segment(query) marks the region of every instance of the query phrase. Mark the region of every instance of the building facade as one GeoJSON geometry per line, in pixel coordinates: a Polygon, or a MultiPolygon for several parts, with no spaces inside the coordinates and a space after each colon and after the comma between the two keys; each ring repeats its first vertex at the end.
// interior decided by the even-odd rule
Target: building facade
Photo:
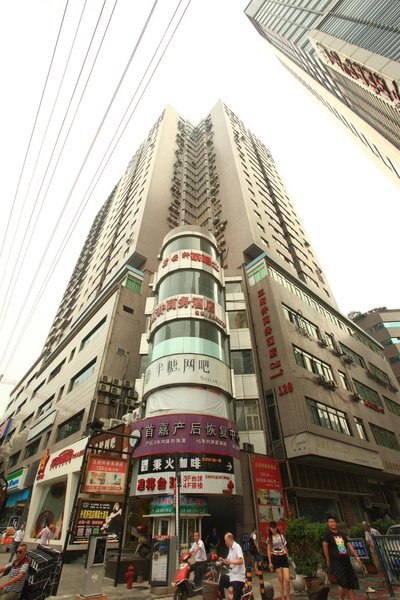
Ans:
{"type": "Polygon", "coordinates": [[[141,442],[134,454],[128,513],[125,517],[125,544],[134,543],[139,524],[158,535],[173,534],[175,525],[170,507],[179,463],[182,498],[182,541],[187,544],[196,528],[206,535],[215,524],[238,535],[251,530],[254,523],[294,514],[320,519],[333,510],[344,525],[386,512],[399,516],[400,445],[397,426],[385,402],[400,406],[398,387],[380,343],[340,313],[320,263],[267,147],[220,101],[196,127],[168,106],[132,158],[126,171],[97,215],[49,332],[42,354],[13,391],[0,427],[2,468],[7,478],[22,469],[29,475],[18,483],[19,501],[13,501],[11,488],[1,524],[14,515],[27,520],[28,540],[32,541],[44,518],[55,523],[55,543],[64,543],[66,515],[77,487],[81,442],[99,419],[108,428],[122,423],[141,432],[141,442]],[[275,490],[274,503],[267,489],[255,493],[254,457],[278,460],[285,494],[275,490]],[[381,373],[381,381],[369,379],[369,370],[381,373]],[[50,506],[57,496],[57,516],[50,506]]]}
{"type": "Polygon", "coordinates": [[[399,34],[399,8],[396,0],[385,0],[378,5],[372,0],[306,0],[286,1],[278,3],[273,0],[252,0],[246,9],[245,13],[262,37],[266,40],[282,63],[329,111],[335,115],[346,129],[391,176],[394,182],[399,183],[400,173],[399,145],[400,115],[400,55],[397,42],[399,34]]]}
{"type": "Polygon", "coordinates": [[[385,356],[391,366],[398,384],[400,384],[400,309],[389,309],[383,307],[370,310],[365,313],[356,312],[350,315],[356,324],[369,334],[383,346],[385,356]]]}

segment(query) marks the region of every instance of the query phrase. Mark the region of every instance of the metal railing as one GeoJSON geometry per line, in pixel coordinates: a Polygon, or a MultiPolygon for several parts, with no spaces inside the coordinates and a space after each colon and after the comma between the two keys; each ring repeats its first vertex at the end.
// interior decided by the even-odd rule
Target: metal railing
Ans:
{"type": "Polygon", "coordinates": [[[400,535],[383,535],[381,536],[373,536],[373,541],[384,571],[385,580],[391,597],[395,597],[392,585],[400,585],[400,535]]]}

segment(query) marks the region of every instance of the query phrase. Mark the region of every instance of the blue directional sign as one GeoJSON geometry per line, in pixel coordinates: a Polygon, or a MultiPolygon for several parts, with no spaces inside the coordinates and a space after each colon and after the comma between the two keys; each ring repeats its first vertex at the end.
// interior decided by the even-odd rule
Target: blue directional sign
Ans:
{"type": "Polygon", "coordinates": [[[352,545],[357,554],[358,558],[362,560],[365,559],[369,558],[369,556],[365,541],[363,538],[349,538],[349,541],[352,545]]]}

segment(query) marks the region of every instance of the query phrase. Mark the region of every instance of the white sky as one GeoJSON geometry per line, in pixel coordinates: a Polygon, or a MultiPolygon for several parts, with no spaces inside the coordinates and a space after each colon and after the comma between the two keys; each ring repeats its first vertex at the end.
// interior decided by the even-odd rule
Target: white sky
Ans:
{"type": "MultiPolygon", "coordinates": [[[[107,34],[51,183],[50,180],[90,68],[86,64],[47,175],[46,168],[104,0],[87,0],[81,26],[39,160],[38,155],[69,52],[84,0],[70,0],[57,52],[18,193],[18,181],[65,6],[65,0],[14,0],[0,3],[0,53],[3,58],[1,66],[0,131],[1,196],[0,243],[6,242],[0,258],[0,371],[6,380],[17,381],[28,369],[40,351],[94,216],[124,171],[130,158],[168,102],[185,117],[197,123],[221,97],[246,125],[269,147],[312,241],[342,311],[367,310],[377,306],[400,307],[397,271],[398,241],[397,227],[400,220],[399,190],[340,127],[338,123],[285,71],[243,13],[247,0],[193,0],[91,197],[32,316],[28,319],[37,294],[108,145],[178,4],[178,0],[160,0],[81,174],[80,170],[154,1],[118,0],[107,34]]],[[[115,0],[107,0],[94,45],[88,56],[91,64],[115,0]]],[[[4,410],[11,387],[1,384],[0,389],[0,412],[4,410]]],[[[184,0],[177,13],[181,14],[189,0],[184,0]]]]}

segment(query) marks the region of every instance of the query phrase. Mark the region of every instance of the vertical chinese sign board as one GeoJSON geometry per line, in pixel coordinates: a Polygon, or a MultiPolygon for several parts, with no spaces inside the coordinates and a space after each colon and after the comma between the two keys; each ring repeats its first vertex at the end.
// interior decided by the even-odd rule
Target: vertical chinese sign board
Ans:
{"type": "Polygon", "coordinates": [[[281,531],[284,531],[286,524],[286,513],[283,501],[283,492],[281,476],[279,466],[279,462],[275,459],[259,455],[252,455],[251,462],[254,490],[254,494],[256,502],[258,526],[259,534],[261,539],[267,539],[268,535],[269,521],[276,521],[281,531]]]}

